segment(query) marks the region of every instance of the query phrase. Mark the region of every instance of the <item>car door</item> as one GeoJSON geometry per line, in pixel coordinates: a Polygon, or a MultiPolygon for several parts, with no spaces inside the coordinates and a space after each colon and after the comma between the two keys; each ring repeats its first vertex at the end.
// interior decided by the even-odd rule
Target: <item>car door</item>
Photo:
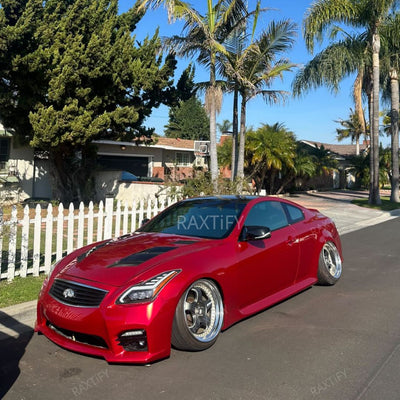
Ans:
{"type": "Polygon", "coordinates": [[[264,201],[255,204],[249,212],[244,223],[244,229],[249,226],[267,226],[272,231],[269,238],[254,240],[246,240],[240,239],[237,248],[237,272],[239,279],[240,295],[240,308],[248,306],[292,285],[296,277],[299,260],[299,246],[295,234],[295,230],[290,226],[281,202],[277,201],[264,201]]]}
{"type": "Polygon", "coordinates": [[[290,204],[285,204],[284,207],[286,208],[289,219],[289,222],[296,231],[296,237],[299,245],[300,251],[298,272],[296,278],[296,283],[304,280],[313,276],[315,273],[317,266],[314,264],[318,261],[315,256],[318,245],[318,228],[315,223],[305,218],[303,212],[300,208],[290,204]]]}

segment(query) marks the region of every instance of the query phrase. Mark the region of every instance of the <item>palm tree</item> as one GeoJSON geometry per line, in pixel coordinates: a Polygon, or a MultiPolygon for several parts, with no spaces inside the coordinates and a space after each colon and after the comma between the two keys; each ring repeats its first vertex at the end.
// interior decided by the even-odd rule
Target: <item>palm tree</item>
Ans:
{"type": "Polygon", "coordinates": [[[331,152],[327,149],[321,144],[319,147],[316,143],[315,146],[311,148],[308,146],[302,148],[306,149],[313,159],[315,166],[315,171],[316,175],[325,175],[330,173],[338,167],[338,162],[332,156],[331,152]]]}
{"type": "Polygon", "coordinates": [[[372,54],[372,99],[371,144],[372,156],[371,181],[369,202],[373,204],[381,204],[379,192],[379,92],[380,88],[379,79],[380,66],[379,65],[379,55],[381,44],[381,39],[379,30],[382,23],[392,9],[396,8],[398,4],[398,0],[319,0],[310,7],[305,19],[304,28],[306,44],[309,50],[313,51],[315,40],[322,42],[324,35],[328,29],[333,27],[337,22],[359,28],[364,28],[369,39],[369,43],[372,54]]]}
{"type": "Polygon", "coordinates": [[[292,167],[289,165],[284,165],[282,172],[283,179],[280,187],[275,194],[281,194],[285,188],[292,182],[297,178],[310,178],[315,175],[316,171],[316,166],[313,157],[311,156],[298,144],[296,148],[296,152],[292,167]]]}
{"type": "Polygon", "coordinates": [[[350,166],[348,170],[350,172],[355,176],[356,182],[356,187],[361,187],[366,188],[369,186],[370,168],[370,160],[369,162],[370,155],[368,154],[367,156],[361,155],[357,156],[353,156],[350,160],[350,166]]]}
{"type": "Polygon", "coordinates": [[[163,4],[167,7],[170,19],[179,18],[184,20],[183,36],[174,36],[168,39],[166,43],[178,56],[192,56],[197,54],[197,61],[209,68],[209,85],[206,94],[206,105],[209,111],[210,123],[210,163],[211,177],[216,191],[217,189],[218,168],[216,134],[216,116],[218,105],[218,100],[222,98],[222,92],[216,81],[216,62],[217,54],[225,52],[223,44],[225,40],[244,18],[247,11],[246,2],[242,0],[218,0],[214,5],[212,0],[207,0],[207,10],[205,15],[201,14],[185,2],[178,0],[141,0],[141,7],[157,7],[163,4]]]}
{"type": "MultiPolygon", "coordinates": [[[[227,54],[219,58],[218,66],[220,74],[226,76],[225,69],[231,67],[234,69],[238,62],[245,46],[245,41],[247,36],[246,31],[246,24],[240,26],[234,31],[231,34],[227,39],[225,43],[227,54]]],[[[231,169],[231,181],[234,181],[237,175],[237,164],[239,147],[238,144],[238,109],[239,87],[237,82],[227,77],[226,86],[227,91],[233,92],[232,133],[232,138],[231,142],[232,146],[230,167],[231,169]]]]}
{"type": "Polygon", "coordinates": [[[269,194],[274,192],[275,179],[278,173],[286,166],[290,168],[294,168],[294,163],[296,144],[293,133],[286,128],[282,123],[276,123],[273,125],[264,124],[255,131],[250,130],[247,134],[246,149],[248,170],[252,172],[250,175],[255,181],[258,194],[264,183],[267,173],[269,173],[269,194]]]}
{"type": "Polygon", "coordinates": [[[360,147],[359,143],[361,135],[365,135],[365,131],[362,126],[360,122],[358,114],[351,109],[350,110],[349,120],[340,119],[334,122],[339,123],[343,128],[336,128],[337,134],[337,139],[339,142],[345,139],[350,138],[352,142],[356,142],[356,155],[360,155],[360,147]]]}
{"type": "Polygon", "coordinates": [[[231,133],[232,124],[230,120],[226,119],[224,120],[223,121],[221,125],[221,123],[217,123],[217,126],[221,134],[231,133]]]}
{"type": "Polygon", "coordinates": [[[397,14],[389,16],[382,28],[383,44],[383,50],[382,65],[384,82],[383,86],[384,88],[383,93],[384,99],[390,97],[391,108],[389,113],[390,121],[391,149],[391,201],[396,202],[400,202],[399,189],[399,81],[398,72],[400,69],[400,30],[399,26],[400,22],[400,15],[397,14]]]}
{"type": "Polygon", "coordinates": [[[241,100],[240,109],[240,116],[239,145],[237,167],[237,175],[240,179],[244,177],[244,163],[246,127],[246,114],[247,104],[249,100],[259,95],[263,95],[265,102],[276,103],[288,94],[286,91],[270,89],[275,78],[280,77],[286,71],[291,71],[295,65],[285,58],[279,56],[290,49],[293,44],[297,26],[288,20],[276,22],[271,22],[265,30],[261,32],[257,39],[253,40],[253,36],[246,47],[242,41],[241,46],[241,51],[231,52],[227,54],[223,54],[224,58],[221,62],[223,75],[232,80],[240,95],[241,100]]]}
{"type": "Polygon", "coordinates": [[[339,85],[340,81],[351,74],[356,73],[356,78],[353,87],[353,97],[355,105],[355,112],[358,117],[358,119],[364,136],[366,133],[366,125],[364,112],[362,102],[362,92],[367,75],[368,59],[368,44],[364,35],[358,35],[352,36],[345,33],[345,38],[330,45],[318,54],[297,73],[292,85],[294,95],[298,96],[312,89],[322,86],[326,86],[336,93],[339,89],[339,85]]]}

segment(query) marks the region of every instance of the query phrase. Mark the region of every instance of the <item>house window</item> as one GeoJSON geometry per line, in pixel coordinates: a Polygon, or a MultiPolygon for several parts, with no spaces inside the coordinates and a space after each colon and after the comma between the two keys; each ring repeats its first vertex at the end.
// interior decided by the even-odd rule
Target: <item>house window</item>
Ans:
{"type": "Polygon", "coordinates": [[[151,176],[149,172],[149,168],[150,162],[149,157],[139,156],[130,156],[108,155],[103,155],[99,154],[98,157],[98,161],[99,165],[102,169],[109,170],[122,171],[126,171],[138,177],[146,177],[151,176]]]}
{"type": "Polygon", "coordinates": [[[188,167],[186,166],[191,166],[190,157],[190,153],[178,152],[176,154],[176,165],[179,166],[183,166],[188,167]]]}
{"type": "Polygon", "coordinates": [[[8,138],[0,138],[0,169],[4,169],[6,168],[6,164],[9,159],[10,143],[10,139],[8,138]]]}

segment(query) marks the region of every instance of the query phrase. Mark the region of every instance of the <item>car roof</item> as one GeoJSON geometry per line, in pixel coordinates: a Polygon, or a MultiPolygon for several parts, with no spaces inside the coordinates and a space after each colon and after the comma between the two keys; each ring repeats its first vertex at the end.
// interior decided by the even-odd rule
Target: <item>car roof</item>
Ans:
{"type": "Polygon", "coordinates": [[[228,201],[237,202],[237,201],[246,203],[251,201],[252,200],[259,198],[259,196],[244,195],[217,195],[215,196],[202,196],[190,198],[182,200],[182,202],[204,201],[228,201]]]}

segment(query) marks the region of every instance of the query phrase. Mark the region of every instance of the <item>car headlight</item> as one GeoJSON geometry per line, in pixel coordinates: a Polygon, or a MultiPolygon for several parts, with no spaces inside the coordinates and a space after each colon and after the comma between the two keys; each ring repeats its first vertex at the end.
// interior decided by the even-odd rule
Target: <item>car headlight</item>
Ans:
{"type": "Polygon", "coordinates": [[[153,300],[165,285],[174,277],[181,271],[179,270],[174,270],[172,271],[165,272],[150,279],[146,281],[133,286],[127,290],[121,295],[117,301],[118,304],[128,304],[153,300]]]}

